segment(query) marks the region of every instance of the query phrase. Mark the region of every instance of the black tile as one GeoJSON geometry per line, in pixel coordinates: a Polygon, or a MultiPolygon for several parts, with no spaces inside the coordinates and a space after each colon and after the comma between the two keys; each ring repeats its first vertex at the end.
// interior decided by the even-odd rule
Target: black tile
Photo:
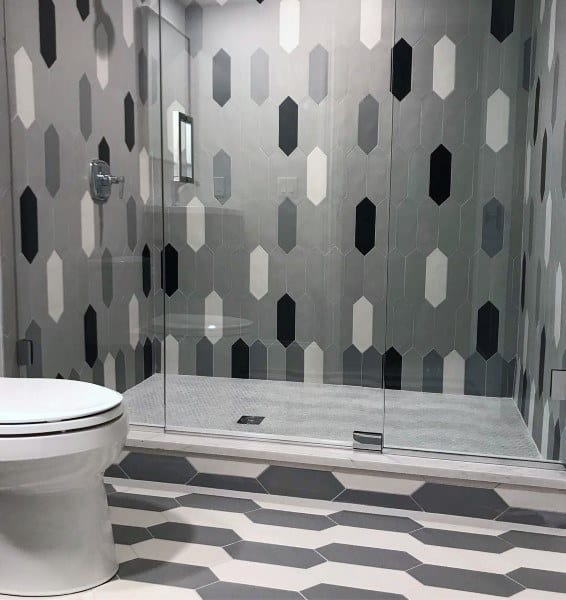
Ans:
{"type": "Polygon", "coordinates": [[[527,254],[523,253],[522,261],[521,282],[521,291],[520,295],[521,301],[521,311],[524,311],[525,305],[526,280],[526,255],[527,254]]]}
{"type": "Polygon", "coordinates": [[[118,464],[113,464],[105,471],[104,476],[104,477],[121,478],[125,478],[127,479],[128,477],[118,464]]]}
{"type": "Polygon", "coordinates": [[[50,68],[57,58],[56,47],[56,30],[55,7],[52,0],[38,0],[39,6],[39,26],[40,52],[46,64],[50,68]]]}
{"type": "Polygon", "coordinates": [[[280,343],[287,348],[295,339],[295,318],[296,306],[294,301],[287,293],[277,301],[277,338],[280,343]]]}
{"type": "Polygon", "coordinates": [[[478,310],[477,329],[477,351],[484,359],[488,359],[496,353],[498,349],[499,327],[499,311],[491,302],[487,302],[478,310]]]}
{"type": "Polygon", "coordinates": [[[411,90],[412,78],[412,48],[404,39],[400,39],[395,45],[392,50],[392,69],[391,90],[394,96],[400,101],[404,99],[411,90]]]}
{"type": "MultiPolygon", "coordinates": [[[[420,529],[421,525],[410,518],[397,516],[376,514],[343,510],[328,516],[334,521],[340,525],[357,528],[404,533],[409,533],[420,529]]],[[[421,510],[418,506],[416,510],[421,510]]]]}
{"type": "Polygon", "coordinates": [[[97,314],[93,307],[89,305],[87,310],[84,315],[84,340],[85,360],[90,367],[94,367],[93,366],[98,357],[98,343],[97,320],[97,314]]]}
{"type": "Polygon", "coordinates": [[[217,580],[211,570],[205,567],[153,560],[136,558],[136,559],[120,564],[118,575],[120,579],[131,580],[148,583],[152,583],[170,586],[194,589],[213,583],[217,580]]]}
{"type": "Polygon", "coordinates": [[[162,286],[169,297],[173,295],[178,290],[178,252],[171,244],[167,244],[164,249],[162,256],[163,256],[162,266],[164,266],[164,285],[162,286]]]}
{"type": "Polygon", "coordinates": [[[82,20],[85,21],[88,16],[89,16],[90,10],[90,0],[76,0],[76,6],[82,20]]]}
{"type": "Polygon", "coordinates": [[[494,519],[503,513],[508,507],[501,497],[492,489],[469,487],[427,482],[412,495],[413,499],[427,512],[490,519],[494,519]]]}
{"type": "Polygon", "coordinates": [[[540,103],[540,99],[541,87],[540,78],[537,78],[537,81],[535,91],[535,98],[533,118],[533,144],[535,144],[537,139],[538,133],[539,119],[540,103]]]}
{"type": "Polygon", "coordinates": [[[231,364],[231,376],[234,378],[238,378],[249,379],[250,374],[249,353],[249,346],[240,338],[232,345],[231,364]]]}
{"type": "Polygon", "coordinates": [[[322,531],[336,526],[336,523],[332,521],[326,516],[313,514],[293,512],[288,510],[280,510],[259,508],[258,510],[253,511],[245,516],[254,523],[279,527],[284,527],[315,531],[322,531]]]}
{"type": "Polygon", "coordinates": [[[279,105],[279,148],[288,156],[297,148],[298,132],[298,107],[296,102],[292,98],[288,97],[279,105]]]}
{"type": "Polygon", "coordinates": [[[239,513],[245,513],[259,509],[261,507],[250,499],[211,495],[198,493],[193,493],[177,498],[178,503],[182,506],[217,511],[239,513]]]}
{"type": "Polygon", "coordinates": [[[436,204],[440,206],[445,201],[449,198],[451,191],[451,176],[452,156],[449,150],[443,145],[439,145],[432,153],[430,157],[429,191],[429,195],[436,204]]]}
{"type": "Polygon", "coordinates": [[[135,144],[135,126],[134,103],[130,92],[128,92],[124,99],[124,141],[129,151],[131,151],[135,144]]]}
{"type": "Polygon", "coordinates": [[[522,548],[561,553],[566,553],[566,536],[562,536],[522,531],[511,530],[500,535],[499,537],[515,547],[522,548]]]}
{"type": "Polygon", "coordinates": [[[521,524],[532,525],[562,529],[566,529],[566,513],[538,510],[519,508],[510,508],[497,518],[498,521],[521,524]]]}
{"type": "Polygon", "coordinates": [[[151,256],[150,249],[146,243],[142,251],[142,288],[145,296],[148,297],[151,289],[151,256]]]}
{"type": "Polygon", "coordinates": [[[355,233],[355,246],[364,256],[375,247],[376,205],[366,197],[357,205],[356,210],[355,233]]]}
{"type": "Polygon", "coordinates": [[[514,23],[515,0],[492,0],[491,19],[491,33],[499,42],[503,42],[513,31],[514,23]]]}
{"type": "Polygon", "coordinates": [[[559,594],[566,594],[566,573],[530,568],[520,568],[508,573],[508,577],[528,589],[534,589],[547,592],[553,592],[559,594]]]}
{"type": "Polygon", "coordinates": [[[538,375],[538,392],[539,396],[542,396],[544,388],[545,363],[546,347],[546,334],[545,327],[543,327],[540,336],[539,356],[538,375]]]}
{"type": "Polygon", "coordinates": [[[256,479],[247,477],[226,475],[222,475],[207,473],[198,473],[190,482],[191,486],[212,488],[215,489],[223,489],[237,491],[260,493],[266,493],[266,491],[256,479]]]}
{"type": "Polygon", "coordinates": [[[140,527],[113,524],[112,527],[115,544],[132,545],[152,538],[152,536],[147,529],[140,527]]]}
{"type": "Polygon", "coordinates": [[[394,389],[399,390],[401,389],[402,375],[402,356],[394,347],[390,347],[386,352],[383,358],[384,362],[384,381],[386,389],[394,389]]]}
{"type": "Polygon", "coordinates": [[[120,466],[131,479],[183,484],[189,482],[194,476],[196,472],[192,466],[185,458],[180,456],[153,454],[132,452],[120,462],[120,466]]]}
{"type": "Polygon", "coordinates": [[[343,486],[330,471],[316,470],[288,467],[276,465],[270,465],[257,479],[270,494],[306,498],[331,500],[344,490],[343,486]]]}
{"type": "Polygon", "coordinates": [[[125,356],[122,350],[120,350],[116,353],[115,362],[116,384],[116,390],[121,393],[125,392],[127,388],[126,377],[126,369],[125,356]]]}
{"type": "Polygon", "coordinates": [[[38,225],[37,198],[28,185],[20,197],[20,223],[21,245],[21,251],[27,261],[31,264],[38,252],[38,225]]]}
{"type": "Polygon", "coordinates": [[[100,160],[104,160],[106,163],[110,164],[110,149],[107,141],[104,136],[99,143],[98,148],[98,156],[100,160]]]}
{"type": "Polygon", "coordinates": [[[148,338],[146,338],[143,348],[143,374],[144,380],[152,376],[154,371],[153,350],[153,346],[151,340],[148,338]]]}
{"type": "Polygon", "coordinates": [[[546,129],[544,132],[542,145],[541,156],[540,182],[540,198],[541,202],[543,201],[545,196],[546,190],[547,162],[547,149],[548,141],[546,129]]]}
{"type": "Polygon", "coordinates": [[[422,510],[414,500],[410,496],[399,494],[360,490],[349,489],[345,489],[334,501],[340,502],[351,503],[363,505],[383,507],[408,510],[420,511],[422,510]]]}

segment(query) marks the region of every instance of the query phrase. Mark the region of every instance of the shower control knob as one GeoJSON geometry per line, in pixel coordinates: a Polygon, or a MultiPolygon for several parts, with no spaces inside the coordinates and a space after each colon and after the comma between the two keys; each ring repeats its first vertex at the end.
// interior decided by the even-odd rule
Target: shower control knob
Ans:
{"type": "Polygon", "coordinates": [[[119,197],[123,199],[125,178],[122,176],[115,176],[111,174],[109,165],[104,160],[98,159],[93,159],[90,163],[90,191],[93,201],[98,204],[103,204],[107,202],[111,194],[112,184],[120,184],[119,193],[119,197]]]}

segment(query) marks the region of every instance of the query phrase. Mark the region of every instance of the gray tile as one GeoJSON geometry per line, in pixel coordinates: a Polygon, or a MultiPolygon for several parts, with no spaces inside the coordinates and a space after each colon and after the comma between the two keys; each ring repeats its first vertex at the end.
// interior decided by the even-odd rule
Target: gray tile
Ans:
{"type": "Polygon", "coordinates": [[[425,392],[442,393],[443,389],[443,366],[444,360],[435,350],[431,350],[423,359],[422,365],[423,371],[423,376],[422,391],[425,392]]]}
{"type": "Polygon", "coordinates": [[[504,575],[431,565],[423,564],[409,571],[412,576],[424,585],[428,586],[482,594],[489,594],[493,596],[509,597],[521,591],[524,588],[504,575]]]}
{"type": "Polygon", "coordinates": [[[184,457],[168,455],[151,454],[132,452],[120,462],[120,466],[130,479],[134,479],[154,481],[168,483],[187,483],[195,475],[196,471],[192,466],[184,457]]]}
{"type": "Polygon", "coordinates": [[[203,509],[229,512],[240,513],[245,513],[261,508],[252,500],[248,499],[211,495],[196,493],[185,495],[176,499],[181,506],[203,509]]]}
{"type": "Polygon", "coordinates": [[[555,528],[566,529],[566,513],[518,508],[509,508],[501,515],[496,520],[507,522],[524,524],[550,527],[555,528]]]}
{"type": "Polygon", "coordinates": [[[137,581],[147,583],[152,583],[176,587],[195,589],[217,581],[217,579],[209,568],[205,567],[137,558],[121,564],[119,570],[118,575],[121,579],[137,581]]]}
{"type": "Polygon", "coordinates": [[[406,571],[422,563],[406,552],[400,551],[333,543],[316,550],[329,561],[343,563],[386,569],[406,571]]]}
{"type": "Polygon", "coordinates": [[[439,529],[423,528],[410,534],[423,543],[429,545],[453,548],[459,548],[469,550],[496,554],[500,554],[512,548],[510,544],[504,541],[501,537],[439,529]]]}
{"type": "Polygon", "coordinates": [[[231,58],[224,49],[220,49],[213,58],[212,65],[213,69],[212,80],[212,94],[215,101],[222,107],[228,102],[231,97],[231,58]]]}
{"type": "Polygon", "coordinates": [[[288,347],[286,351],[286,380],[291,381],[300,382],[304,381],[304,355],[303,348],[298,343],[294,341],[288,347]]]}
{"type": "Polygon", "coordinates": [[[275,465],[271,465],[258,477],[259,481],[270,494],[298,497],[330,500],[336,497],[344,488],[330,471],[315,470],[296,468],[275,465]]]}
{"type": "Polygon", "coordinates": [[[553,552],[566,553],[566,536],[561,536],[512,530],[498,536],[503,540],[516,547],[536,550],[540,550],[553,552]]]}
{"type": "Polygon", "coordinates": [[[113,297],[113,259],[108,248],[105,248],[101,260],[101,276],[102,298],[106,307],[110,307],[113,297]]]}
{"type": "Polygon", "coordinates": [[[325,562],[323,558],[313,550],[309,549],[255,542],[242,541],[225,548],[225,550],[234,559],[239,560],[284,566],[306,569],[325,562]]]}
{"type": "Polygon", "coordinates": [[[127,238],[128,246],[133,252],[137,244],[138,237],[137,232],[137,206],[135,200],[131,195],[128,200],[126,205],[127,223],[127,238]]]}
{"type": "Polygon", "coordinates": [[[92,113],[91,90],[91,86],[88,77],[84,73],[79,82],[79,116],[80,128],[82,135],[85,140],[88,140],[92,132],[92,113]]]}
{"type": "Polygon", "coordinates": [[[262,486],[257,480],[253,478],[205,473],[198,473],[191,481],[191,486],[203,487],[207,487],[215,489],[222,489],[238,491],[242,491],[260,493],[267,493],[262,486]]]}
{"type": "Polygon", "coordinates": [[[249,513],[245,516],[253,522],[261,524],[317,531],[321,531],[335,526],[335,523],[328,518],[322,515],[307,514],[280,510],[260,509],[249,513]]]}
{"type": "Polygon", "coordinates": [[[256,104],[261,105],[269,96],[269,57],[263,49],[259,48],[252,55],[250,61],[250,95],[256,104]]]}
{"type": "Polygon", "coordinates": [[[257,379],[267,379],[267,349],[261,341],[257,340],[250,346],[250,378],[257,379]]]}
{"type": "Polygon", "coordinates": [[[287,254],[296,246],[297,226],[297,207],[289,198],[285,198],[278,208],[278,244],[287,254]]]}
{"type": "Polygon", "coordinates": [[[116,544],[131,545],[153,538],[147,529],[140,527],[113,524],[112,526],[114,541],[116,544]]]}
{"type": "Polygon", "coordinates": [[[319,104],[328,94],[328,51],[319,44],[309,53],[309,93],[312,99],[319,104]]]}
{"type": "Polygon", "coordinates": [[[526,588],[550,592],[561,593],[566,594],[566,573],[561,573],[545,570],[526,568],[520,568],[508,573],[508,576],[515,581],[526,588]]]}
{"type": "Polygon", "coordinates": [[[319,584],[300,592],[308,600],[406,600],[406,597],[398,594],[370,590],[325,584],[319,584]]]}
{"type": "Polygon", "coordinates": [[[198,590],[198,594],[205,600],[301,600],[302,597],[300,593],[284,590],[233,583],[219,581],[203,588],[198,590]]]}
{"type": "Polygon", "coordinates": [[[152,495],[137,494],[122,492],[115,492],[108,495],[108,502],[109,506],[121,507],[139,510],[162,512],[179,506],[176,500],[170,497],[163,497],[152,495]]]}
{"type": "Polygon", "coordinates": [[[198,2],[191,2],[185,10],[185,25],[188,39],[190,40],[190,55],[195,58],[202,48],[203,42],[203,9],[198,2]]]}
{"type": "Polygon", "coordinates": [[[45,132],[44,137],[45,167],[45,185],[51,196],[54,197],[58,191],[60,186],[60,147],[59,136],[53,125],[50,125],[45,132]]]}
{"type": "Polygon", "coordinates": [[[213,180],[214,196],[221,204],[225,204],[230,198],[232,194],[231,169],[231,160],[229,155],[224,150],[220,150],[213,158],[213,180]]]}
{"type": "Polygon", "coordinates": [[[340,511],[329,516],[331,519],[340,525],[360,528],[407,533],[420,529],[422,526],[410,518],[385,515],[381,515],[350,511],[340,511]]]}
{"type": "Polygon", "coordinates": [[[195,544],[199,544],[211,546],[225,546],[241,540],[241,538],[233,531],[229,529],[212,527],[175,522],[167,522],[149,527],[149,531],[154,538],[195,544]]]}
{"type": "Polygon", "coordinates": [[[505,210],[501,203],[496,198],[492,198],[483,208],[482,233],[482,249],[491,257],[495,256],[503,248],[503,236],[505,221],[505,210]]]}
{"type": "Polygon", "coordinates": [[[367,155],[378,145],[379,125],[379,104],[373,96],[368,95],[359,103],[358,118],[358,145],[367,155]]]}
{"type": "Polygon", "coordinates": [[[213,344],[207,337],[203,337],[196,345],[196,374],[203,376],[214,376],[214,363],[213,344]]]}
{"type": "Polygon", "coordinates": [[[334,501],[373,506],[377,506],[391,508],[420,511],[421,509],[415,501],[410,496],[399,494],[350,489],[345,489],[334,501]]]}

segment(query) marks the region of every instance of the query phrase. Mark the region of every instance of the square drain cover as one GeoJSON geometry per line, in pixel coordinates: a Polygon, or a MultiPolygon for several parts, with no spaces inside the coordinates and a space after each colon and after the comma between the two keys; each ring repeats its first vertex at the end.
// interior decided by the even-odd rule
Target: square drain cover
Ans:
{"type": "Polygon", "coordinates": [[[265,417],[261,416],[254,416],[244,415],[239,418],[237,422],[239,424],[257,425],[261,424],[265,417]]]}

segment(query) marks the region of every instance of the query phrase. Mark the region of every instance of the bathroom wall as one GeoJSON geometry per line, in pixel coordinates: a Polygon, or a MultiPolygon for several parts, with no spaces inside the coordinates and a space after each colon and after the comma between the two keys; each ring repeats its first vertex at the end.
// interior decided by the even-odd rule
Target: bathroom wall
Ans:
{"type": "Polygon", "coordinates": [[[148,25],[155,14],[150,2],[103,0],[79,0],[71,2],[38,1],[6,2],[8,80],[12,147],[19,337],[34,341],[34,361],[21,373],[30,376],[60,376],[98,382],[123,390],[151,374],[159,357],[159,336],[153,324],[154,303],[159,294],[160,194],[154,195],[154,181],[160,181],[155,161],[159,148],[159,110],[157,40],[148,25]],[[107,204],[95,206],[89,193],[88,166],[91,158],[107,159],[114,174],[125,176],[124,198],[119,198],[116,185],[107,204]]]}
{"type": "Polygon", "coordinates": [[[164,52],[164,90],[167,130],[172,109],[181,107],[195,118],[196,183],[166,188],[166,241],[177,278],[168,295],[168,370],[172,372],[380,386],[383,355],[388,388],[511,396],[516,344],[520,241],[522,213],[515,191],[522,186],[524,125],[529,91],[523,88],[524,53],[530,33],[530,2],[416,0],[399,2],[391,1],[309,0],[201,2],[192,0],[185,13],[190,49],[164,52]],[[445,146],[449,159],[436,161],[435,149],[445,146]],[[392,52],[398,71],[390,92],[392,52]],[[189,69],[179,61],[188,53],[189,69]],[[182,88],[188,71],[191,85],[182,88]],[[390,207],[390,172],[393,177],[390,207]]]}
{"type": "Polygon", "coordinates": [[[566,267],[566,247],[563,230],[566,217],[564,198],[566,191],[566,95],[564,66],[566,62],[566,5],[559,0],[543,0],[535,3],[532,27],[533,45],[527,135],[527,152],[523,210],[524,214],[521,301],[521,327],[518,350],[520,368],[517,377],[516,395],[519,408],[543,456],[552,459],[566,459],[566,391],[558,380],[552,385],[552,371],[566,369],[566,312],[564,308],[564,271],[566,267]]]}

